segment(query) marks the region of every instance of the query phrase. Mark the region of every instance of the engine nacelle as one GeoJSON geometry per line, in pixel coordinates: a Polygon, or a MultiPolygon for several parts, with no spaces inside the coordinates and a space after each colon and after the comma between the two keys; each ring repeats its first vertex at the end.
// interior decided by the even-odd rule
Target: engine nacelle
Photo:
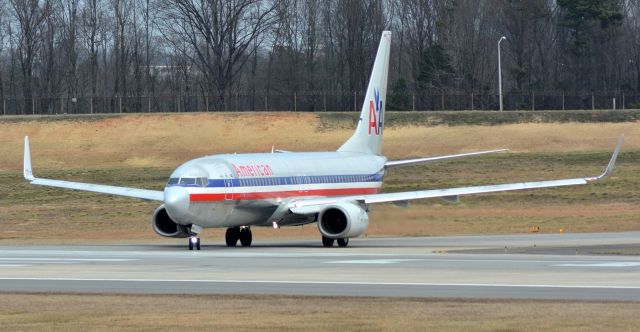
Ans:
{"type": "Polygon", "coordinates": [[[333,239],[357,237],[364,233],[367,230],[369,222],[367,212],[359,206],[353,203],[344,202],[328,206],[318,215],[318,227],[321,234],[326,237],[333,239]]]}
{"type": "Polygon", "coordinates": [[[181,225],[172,220],[166,211],[165,207],[166,206],[162,205],[155,210],[152,219],[152,226],[154,230],[157,234],[165,237],[178,238],[184,238],[189,237],[189,230],[187,226],[181,225]]]}

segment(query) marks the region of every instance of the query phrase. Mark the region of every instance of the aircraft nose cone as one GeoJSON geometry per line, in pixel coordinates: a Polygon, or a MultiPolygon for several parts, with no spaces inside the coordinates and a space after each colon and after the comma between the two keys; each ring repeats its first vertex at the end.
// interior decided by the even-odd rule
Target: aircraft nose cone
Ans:
{"type": "Polygon", "coordinates": [[[166,210],[169,215],[172,219],[179,219],[187,215],[189,207],[190,198],[189,193],[185,188],[181,187],[170,187],[165,189],[164,194],[164,201],[166,210]]]}

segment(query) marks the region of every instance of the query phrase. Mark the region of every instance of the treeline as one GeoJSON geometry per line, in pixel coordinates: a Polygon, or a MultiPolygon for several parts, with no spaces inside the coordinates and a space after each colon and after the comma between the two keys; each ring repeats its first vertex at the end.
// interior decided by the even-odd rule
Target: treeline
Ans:
{"type": "Polygon", "coordinates": [[[232,110],[242,104],[245,109],[268,109],[267,103],[282,95],[295,110],[314,111],[326,109],[328,101],[334,109],[352,110],[359,101],[366,84],[381,31],[393,30],[388,106],[400,109],[415,107],[416,96],[447,94],[479,95],[486,108],[496,104],[498,39],[507,37],[501,44],[504,91],[528,96],[532,93],[564,93],[576,94],[609,93],[640,94],[640,0],[18,0],[0,1],[0,100],[18,114],[68,112],[86,112],[90,110],[135,112],[158,110],[232,110]]]}

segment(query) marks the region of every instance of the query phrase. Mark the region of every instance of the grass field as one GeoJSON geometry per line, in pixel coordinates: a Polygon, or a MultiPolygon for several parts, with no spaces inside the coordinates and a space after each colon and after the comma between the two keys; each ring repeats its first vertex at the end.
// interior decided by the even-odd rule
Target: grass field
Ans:
{"type": "MultiPolygon", "coordinates": [[[[293,151],[316,150],[333,150],[353,132],[341,117],[312,114],[280,113],[252,114],[188,114],[170,115],[51,118],[24,118],[0,121],[0,218],[6,227],[0,228],[0,242],[61,242],[132,241],[182,241],[158,238],[150,227],[150,217],[157,204],[122,198],[26,185],[21,176],[23,135],[30,135],[34,169],[37,176],[156,189],[161,189],[172,169],[188,159],[207,154],[230,152],[269,151],[272,146],[293,151]]],[[[606,181],[588,186],[466,197],[457,206],[438,200],[415,202],[409,210],[387,205],[373,206],[368,236],[414,236],[423,235],[523,233],[535,224],[544,232],[580,232],[636,230],[640,229],[640,126],[637,122],[555,123],[514,123],[498,125],[429,125],[426,120],[417,125],[407,125],[408,119],[395,119],[385,132],[384,152],[393,159],[463,152],[506,147],[512,149],[509,153],[433,164],[391,171],[386,178],[384,191],[394,191],[436,188],[596,175],[601,172],[620,132],[627,136],[615,175],[606,181]]],[[[292,237],[315,238],[319,236],[314,225],[301,228],[273,230],[257,228],[255,240],[292,237]]],[[[205,241],[222,242],[222,230],[206,230],[205,241]]]]}
{"type": "MultiPolygon", "coordinates": [[[[384,191],[412,190],[595,175],[601,173],[619,134],[624,133],[627,139],[614,176],[605,181],[588,186],[465,197],[457,206],[438,200],[419,201],[407,209],[387,205],[373,206],[368,236],[397,236],[525,233],[535,224],[544,232],[582,232],[640,230],[640,127],[637,121],[640,111],[623,113],[589,112],[560,113],[546,112],[511,112],[507,114],[472,112],[422,114],[389,112],[383,153],[393,159],[464,152],[507,147],[510,153],[433,164],[391,171],[386,178],[384,191]]],[[[197,114],[0,118],[0,244],[61,243],[183,243],[183,239],[158,238],[150,227],[151,214],[158,204],[117,197],[31,186],[22,179],[22,136],[30,135],[34,169],[37,176],[155,189],[161,189],[172,169],[188,159],[206,154],[265,151],[275,148],[297,151],[335,150],[352,132],[354,114],[245,113],[241,114],[197,114]]],[[[0,293],[0,326],[6,331],[166,330],[367,331],[470,331],[557,331],[638,330],[640,303],[547,301],[294,297],[288,296],[173,296],[0,293]]],[[[254,243],[275,238],[319,238],[314,224],[302,228],[254,229],[254,243]]],[[[205,243],[223,243],[223,230],[206,230],[202,236],[205,243]]]]}
{"type": "Polygon", "coordinates": [[[177,296],[38,294],[0,294],[0,325],[4,331],[168,331],[179,330],[202,331],[391,331],[569,331],[636,331],[640,324],[639,303],[546,301],[414,299],[398,298],[350,298],[267,296],[177,296]]]}

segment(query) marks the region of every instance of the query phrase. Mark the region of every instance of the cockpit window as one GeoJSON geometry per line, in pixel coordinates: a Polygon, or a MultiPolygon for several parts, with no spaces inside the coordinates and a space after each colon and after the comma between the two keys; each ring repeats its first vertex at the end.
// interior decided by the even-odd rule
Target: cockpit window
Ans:
{"type": "Polygon", "coordinates": [[[199,178],[198,177],[196,181],[198,185],[202,187],[206,187],[208,184],[208,179],[203,177],[199,178]]]}
{"type": "Polygon", "coordinates": [[[182,185],[195,185],[196,183],[196,178],[180,178],[179,184],[182,185]]]}
{"type": "Polygon", "coordinates": [[[172,186],[176,185],[185,186],[195,186],[206,187],[208,184],[208,179],[205,177],[193,178],[195,177],[183,177],[181,178],[170,178],[168,182],[167,181],[167,186],[172,186]]]}

